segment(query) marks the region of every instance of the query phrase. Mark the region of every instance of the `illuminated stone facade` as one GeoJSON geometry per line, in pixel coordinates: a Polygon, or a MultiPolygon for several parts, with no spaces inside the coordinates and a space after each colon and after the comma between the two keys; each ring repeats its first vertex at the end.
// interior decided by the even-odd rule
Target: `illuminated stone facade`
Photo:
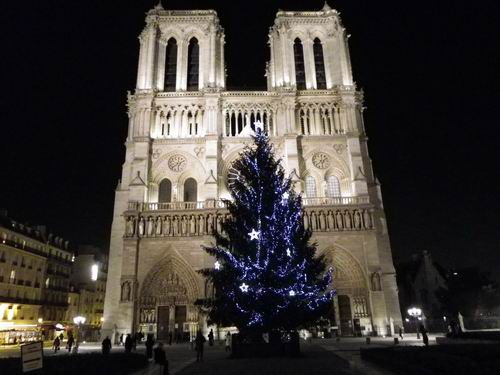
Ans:
{"type": "Polygon", "coordinates": [[[169,11],[158,6],[146,15],[146,26],[141,34],[137,85],[134,93],[128,96],[129,126],[121,181],[117,187],[111,236],[109,270],[105,304],[103,336],[141,330],[154,333],[164,339],[169,332],[185,335],[197,328],[206,328],[203,317],[193,305],[194,301],[208,293],[204,280],[196,271],[213,265],[213,261],[200,247],[212,242],[211,231],[228,218],[220,198],[228,198],[227,182],[231,177],[231,165],[250,138],[254,121],[260,119],[287,171],[293,176],[296,189],[303,193],[305,210],[304,222],[313,232],[319,250],[335,268],[335,285],[338,295],[331,304],[336,308],[330,319],[343,335],[366,334],[373,330],[380,334],[390,333],[391,327],[401,324],[395,276],[379,185],[373,174],[363,122],[363,93],[356,88],[352,77],[346,32],[341,23],[338,12],[326,6],[320,11],[302,12],[278,12],[269,34],[271,58],[266,67],[267,91],[227,91],[224,57],[224,34],[215,10],[169,11]]]}

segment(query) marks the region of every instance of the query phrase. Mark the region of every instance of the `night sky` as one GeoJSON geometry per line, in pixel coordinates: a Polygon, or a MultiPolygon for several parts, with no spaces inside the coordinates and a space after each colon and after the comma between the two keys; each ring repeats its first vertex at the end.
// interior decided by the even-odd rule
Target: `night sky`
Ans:
{"type": "MultiPolygon", "coordinates": [[[[443,266],[478,266],[490,272],[500,268],[500,156],[498,145],[500,82],[500,3],[496,0],[470,1],[393,1],[331,0],[330,5],[339,11],[349,34],[354,77],[359,87],[365,89],[365,120],[375,172],[381,182],[394,256],[398,260],[427,248],[443,266]]],[[[108,248],[115,188],[121,172],[127,126],[126,91],[135,87],[139,43],[137,38],[144,25],[145,12],[155,4],[155,0],[137,1],[24,1],[3,2],[0,14],[2,33],[2,83],[0,152],[2,163],[0,191],[0,208],[5,208],[13,218],[33,224],[44,223],[75,244],[93,244],[108,248]]],[[[319,10],[324,0],[238,1],[168,1],[163,4],[168,9],[215,9],[225,30],[229,88],[265,89],[264,66],[269,57],[267,34],[278,9],[295,10],[319,10]]]]}

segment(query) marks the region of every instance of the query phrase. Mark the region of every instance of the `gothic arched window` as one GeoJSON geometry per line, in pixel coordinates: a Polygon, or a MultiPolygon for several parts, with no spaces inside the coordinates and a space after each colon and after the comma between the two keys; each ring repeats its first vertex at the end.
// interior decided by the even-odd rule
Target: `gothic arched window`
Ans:
{"type": "Polygon", "coordinates": [[[326,89],[326,81],[325,68],[323,51],[323,47],[321,41],[317,38],[315,38],[313,46],[314,62],[315,62],[316,78],[317,89],[326,89]]]}
{"type": "Polygon", "coordinates": [[[198,91],[199,85],[199,47],[198,40],[193,37],[189,43],[188,50],[187,85],[187,91],[198,91]]]}
{"type": "Polygon", "coordinates": [[[197,184],[196,180],[192,178],[187,178],[184,184],[184,201],[187,202],[196,202],[197,200],[197,184]]]}
{"type": "Polygon", "coordinates": [[[327,178],[327,192],[326,190],[327,197],[339,197],[341,196],[340,183],[337,177],[332,175],[327,178]]]}
{"type": "Polygon", "coordinates": [[[176,87],[177,58],[177,44],[175,38],[169,38],[166,48],[165,76],[164,87],[164,91],[175,91],[176,87]]]}
{"type": "Polygon", "coordinates": [[[314,177],[310,176],[307,176],[306,179],[305,183],[306,187],[306,194],[307,198],[315,198],[316,196],[316,183],[314,177]]]}
{"type": "Polygon", "coordinates": [[[295,63],[296,83],[297,89],[302,90],[306,89],[305,65],[304,64],[304,56],[302,43],[300,39],[296,38],[294,42],[294,57],[295,63]]]}
{"type": "Polygon", "coordinates": [[[159,191],[158,202],[161,203],[168,203],[172,201],[172,184],[170,180],[168,179],[163,179],[159,185],[159,191]]]}

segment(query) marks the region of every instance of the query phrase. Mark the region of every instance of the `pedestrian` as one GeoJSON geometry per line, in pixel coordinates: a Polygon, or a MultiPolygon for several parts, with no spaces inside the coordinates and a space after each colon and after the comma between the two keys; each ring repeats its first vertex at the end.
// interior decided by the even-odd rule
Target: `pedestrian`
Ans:
{"type": "Polygon", "coordinates": [[[426,328],[425,328],[423,324],[420,324],[420,325],[419,329],[422,335],[422,339],[425,346],[427,346],[429,345],[429,341],[426,328]]]}
{"type": "Polygon", "coordinates": [[[119,338],[120,342],[119,340],[119,345],[122,346],[124,345],[123,336],[124,336],[123,333],[120,335],[120,340],[119,338]]]}
{"type": "Polygon", "coordinates": [[[59,336],[60,340],[60,342],[63,342],[64,336],[62,332],[59,336]]]}
{"type": "Polygon", "coordinates": [[[172,343],[173,335],[171,331],[169,333],[169,344],[171,347],[172,343]]]}
{"type": "Polygon", "coordinates": [[[109,336],[105,336],[107,337],[102,341],[102,354],[105,355],[109,354],[112,346],[111,339],[110,341],[109,336]]]}
{"type": "Polygon", "coordinates": [[[209,342],[209,346],[213,346],[214,344],[214,336],[213,329],[210,329],[210,331],[208,335],[209,342]]]}
{"type": "Polygon", "coordinates": [[[56,354],[58,350],[59,352],[60,346],[60,340],[58,336],[57,335],[53,343],[54,354],[55,352],[56,354]]]}
{"type": "Polygon", "coordinates": [[[125,351],[126,353],[130,353],[132,350],[133,345],[133,341],[131,335],[129,334],[127,334],[125,341],[124,347],[125,345],[125,351]]]}
{"type": "Polygon", "coordinates": [[[136,351],[137,341],[137,331],[132,337],[132,348],[135,352],[136,351]]]}
{"type": "Polygon", "coordinates": [[[160,365],[160,374],[167,375],[169,374],[168,362],[166,358],[166,354],[164,349],[163,348],[163,343],[160,342],[156,348],[154,350],[154,359],[156,364],[160,365]]]}
{"type": "Polygon", "coordinates": [[[225,337],[225,351],[231,351],[231,342],[232,338],[230,333],[228,330],[225,337]]]}
{"type": "Polygon", "coordinates": [[[145,344],[146,348],[146,356],[149,362],[150,360],[151,362],[153,355],[153,347],[155,342],[153,336],[153,334],[148,334],[147,337],[145,344]]]}
{"type": "Polygon", "coordinates": [[[71,353],[72,346],[74,345],[74,338],[72,334],[69,334],[68,337],[67,344],[66,348],[67,348],[69,353],[71,353]]]}
{"type": "Polygon", "coordinates": [[[203,358],[204,344],[206,340],[204,336],[202,335],[201,330],[198,330],[197,335],[195,341],[195,349],[197,353],[197,362],[202,361],[203,361],[203,358]]]}
{"type": "Polygon", "coordinates": [[[402,341],[404,337],[403,334],[403,329],[400,325],[399,330],[399,336],[402,341]]]}

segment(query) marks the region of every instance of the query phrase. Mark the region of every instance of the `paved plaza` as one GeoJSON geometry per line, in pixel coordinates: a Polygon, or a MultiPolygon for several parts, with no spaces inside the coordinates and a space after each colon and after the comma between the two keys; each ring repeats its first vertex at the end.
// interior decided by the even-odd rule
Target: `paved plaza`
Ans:
{"type": "MultiPolygon", "coordinates": [[[[394,346],[394,339],[378,337],[371,339],[368,345],[365,338],[342,338],[338,341],[334,339],[316,339],[301,342],[302,357],[297,359],[289,358],[228,359],[228,353],[224,351],[224,345],[217,343],[212,347],[205,345],[205,357],[203,363],[196,363],[195,359],[196,355],[189,344],[184,343],[164,346],[170,365],[170,373],[184,375],[202,374],[206,375],[215,374],[219,375],[232,374],[244,375],[249,374],[275,374],[281,372],[288,374],[302,374],[307,371],[315,374],[332,374],[334,369],[336,374],[358,374],[381,375],[388,373],[367,362],[360,359],[360,348],[371,347],[387,347],[394,346]]],[[[86,343],[80,345],[78,354],[101,352],[101,347],[99,343],[86,343]]],[[[0,347],[0,358],[19,357],[21,350],[17,347],[0,347]]],[[[419,346],[423,345],[421,340],[417,340],[415,335],[406,335],[404,339],[399,341],[399,346],[419,346]]],[[[58,353],[54,353],[48,341],[44,348],[44,356],[65,356],[70,354],[63,347],[58,353]]],[[[159,368],[152,362],[146,369],[137,372],[132,375],[159,375],[159,368]]],[[[120,346],[112,347],[112,352],[123,352],[124,348],[120,346]]],[[[138,345],[137,353],[145,353],[144,345],[138,345]]],[[[435,336],[430,336],[430,345],[435,345],[435,336]]]]}

